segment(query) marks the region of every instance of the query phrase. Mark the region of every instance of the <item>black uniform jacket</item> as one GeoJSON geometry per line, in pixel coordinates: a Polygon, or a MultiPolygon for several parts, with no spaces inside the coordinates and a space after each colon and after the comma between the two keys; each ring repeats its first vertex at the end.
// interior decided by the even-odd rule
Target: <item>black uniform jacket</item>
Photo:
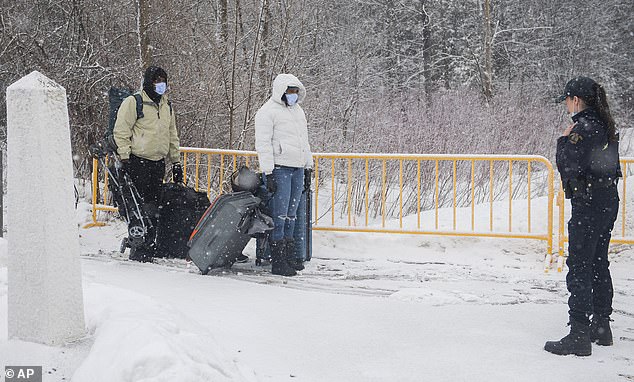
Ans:
{"type": "Polygon", "coordinates": [[[618,147],[618,140],[609,142],[606,126],[595,109],[588,108],[572,117],[575,124],[569,136],[560,136],[557,142],[556,162],[562,181],[566,197],[581,196],[585,197],[591,194],[593,188],[607,187],[616,183],[617,179],[622,176],[619,160],[618,147]]]}

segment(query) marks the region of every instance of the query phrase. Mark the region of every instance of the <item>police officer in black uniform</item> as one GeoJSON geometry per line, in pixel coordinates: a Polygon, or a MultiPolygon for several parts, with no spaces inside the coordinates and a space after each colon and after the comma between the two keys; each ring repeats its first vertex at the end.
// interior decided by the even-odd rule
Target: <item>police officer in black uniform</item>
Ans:
{"type": "Polygon", "coordinates": [[[612,230],[618,213],[619,199],[617,188],[618,178],[622,176],[620,167],[618,149],[619,137],[607,101],[604,88],[589,77],[576,77],[567,83],[560,101],[565,101],[574,123],[567,128],[557,142],[556,161],[563,185],[566,198],[571,199],[572,215],[568,223],[569,241],[568,272],[566,280],[570,296],[568,300],[570,333],[558,341],[545,342],[545,351],[561,355],[574,354],[580,356],[590,356],[592,350],[591,343],[608,346],[613,343],[609,320],[612,309],[613,287],[609,269],[608,250],[612,230]]]}

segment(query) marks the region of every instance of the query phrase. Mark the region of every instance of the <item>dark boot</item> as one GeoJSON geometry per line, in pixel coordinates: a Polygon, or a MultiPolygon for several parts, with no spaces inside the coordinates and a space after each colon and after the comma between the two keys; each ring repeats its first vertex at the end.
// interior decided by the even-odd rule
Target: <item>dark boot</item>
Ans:
{"type": "Polygon", "coordinates": [[[288,264],[286,260],[286,247],[284,239],[279,241],[271,241],[270,243],[272,266],[272,273],[276,275],[288,276],[292,276],[296,275],[296,271],[291,267],[288,264]]]}
{"type": "Polygon", "coordinates": [[[285,239],[286,246],[285,250],[286,256],[286,260],[289,266],[295,270],[300,271],[304,269],[303,262],[295,257],[295,241],[292,239],[285,239]]]}
{"type": "Polygon", "coordinates": [[[610,320],[609,318],[601,317],[594,315],[590,324],[590,340],[602,346],[613,346],[613,339],[611,329],[609,324],[610,320]]]}
{"type": "Polygon", "coordinates": [[[129,260],[133,261],[144,262],[152,262],[153,260],[154,255],[151,250],[143,246],[140,246],[135,248],[133,247],[130,249],[129,260]]]}
{"type": "Polygon", "coordinates": [[[571,327],[569,334],[558,341],[552,341],[546,342],[544,349],[549,352],[559,355],[568,355],[573,354],[579,356],[590,356],[592,352],[590,337],[590,329],[589,325],[571,319],[569,324],[571,327]]]}

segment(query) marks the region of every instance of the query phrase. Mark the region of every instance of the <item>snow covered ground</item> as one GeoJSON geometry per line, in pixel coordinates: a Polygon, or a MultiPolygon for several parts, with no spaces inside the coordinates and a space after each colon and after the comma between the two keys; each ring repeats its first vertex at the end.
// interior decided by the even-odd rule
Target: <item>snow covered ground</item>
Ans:
{"type": "MultiPolygon", "coordinates": [[[[544,243],[538,241],[318,232],[314,236],[314,257],[299,277],[287,278],[273,276],[251,263],[235,265],[230,271],[217,270],[204,277],[183,261],[162,261],[153,265],[129,262],[116,251],[126,226],[114,220],[106,227],[80,230],[87,337],[82,341],[57,348],[7,339],[7,298],[6,241],[0,238],[0,365],[42,365],[46,381],[310,381],[634,381],[634,250],[627,246],[611,246],[611,256],[615,293],[613,321],[614,347],[593,346],[592,357],[555,356],[543,351],[544,341],[558,339],[567,333],[567,296],[564,273],[543,274],[544,243]]],[[[87,205],[80,204],[78,222],[87,221],[87,205]]],[[[244,252],[253,259],[256,252],[252,241],[244,252]]]]}

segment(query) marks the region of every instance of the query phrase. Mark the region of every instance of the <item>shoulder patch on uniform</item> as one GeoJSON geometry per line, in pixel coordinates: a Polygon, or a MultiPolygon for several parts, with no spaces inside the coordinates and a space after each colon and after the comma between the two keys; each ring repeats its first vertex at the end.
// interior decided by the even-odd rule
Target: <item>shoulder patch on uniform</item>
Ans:
{"type": "Polygon", "coordinates": [[[577,133],[573,132],[574,133],[570,133],[569,137],[569,141],[573,144],[577,144],[579,141],[583,140],[583,136],[577,133]]]}

